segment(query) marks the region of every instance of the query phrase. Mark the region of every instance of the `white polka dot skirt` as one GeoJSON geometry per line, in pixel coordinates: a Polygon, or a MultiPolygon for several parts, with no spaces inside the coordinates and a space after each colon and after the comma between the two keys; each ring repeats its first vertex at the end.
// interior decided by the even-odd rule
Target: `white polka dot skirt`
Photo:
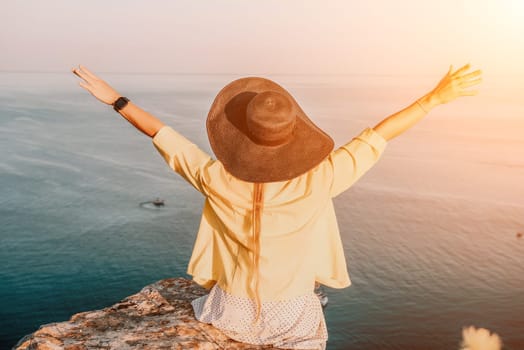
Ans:
{"type": "Polygon", "coordinates": [[[230,338],[245,343],[257,345],[271,345],[278,348],[289,349],[325,349],[328,336],[326,325],[321,303],[317,295],[313,293],[284,301],[262,301],[260,319],[258,323],[253,323],[256,313],[256,304],[253,300],[229,294],[215,284],[208,294],[193,300],[192,304],[196,319],[202,322],[211,324],[230,338]]]}

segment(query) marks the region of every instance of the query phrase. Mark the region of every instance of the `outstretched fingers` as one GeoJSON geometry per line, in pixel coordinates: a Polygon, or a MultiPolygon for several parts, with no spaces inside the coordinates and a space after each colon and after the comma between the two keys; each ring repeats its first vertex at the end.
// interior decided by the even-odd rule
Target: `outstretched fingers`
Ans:
{"type": "Polygon", "coordinates": [[[91,85],[88,84],[81,81],[79,83],[80,86],[90,92],[91,92],[91,85]]]}
{"type": "Polygon", "coordinates": [[[482,71],[480,70],[476,70],[476,71],[466,74],[460,77],[462,79],[470,79],[481,75],[482,73],[482,71]]]}
{"type": "Polygon", "coordinates": [[[79,86],[80,86],[92,94],[92,90],[93,86],[91,84],[94,80],[93,76],[89,72],[85,71],[85,68],[86,67],[80,66],[78,66],[84,68],[84,69],[76,68],[78,67],[72,68],[72,72],[83,80],[79,82],[79,86]]]}
{"type": "Polygon", "coordinates": [[[460,83],[459,85],[464,88],[467,87],[478,84],[479,83],[482,81],[482,78],[478,78],[474,80],[465,81],[460,83]]]}
{"type": "Polygon", "coordinates": [[[88,76],[95,80],[99,79],[98,77],[84,66],[83,65],[79,65],[80,69],[85,72],[88,76]]]}
{"type": "Polygon", "coordinates": [[[86,76],[87,75],[78,68],[74,68],[73,67],[72,72],[80,78],[86,81],[88,83],[90,78],[86,76]]]}
{"type": "Polygon", "coordinates": [[[460,68],[458,70],[451,74],[452,77],[454,77],[461,73],[462,72],[466,70],[470,67],[470,64],[469,63],[460,68]]]}
{"type": "Polygon", "coordinates": [[[73,73],[90,84],[95,81],[96,78],[94,78],[82,69],[76,67],[72,69],[72,71],[73,73]]]}
{"type": "MultiPolygon", "coordinates": [[[[459,85],[462,89],[475,85],[479,84],[482,80],[481,74],[481,70],[478,70],[460,77],[460,81],[459,85]],[[475,79],[473,79],[475,77],[479,77],[475,79]]],[[[476,95],[478,94],[478,90],[462,90],[460,94],[463,96],[471,96],[476,95]]]]}

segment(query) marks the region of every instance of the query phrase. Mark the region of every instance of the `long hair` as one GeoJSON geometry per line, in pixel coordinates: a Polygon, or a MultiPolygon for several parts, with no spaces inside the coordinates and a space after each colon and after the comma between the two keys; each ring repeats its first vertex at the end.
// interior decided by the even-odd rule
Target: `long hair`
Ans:
{"type": "Polygon", "coordinates": [[[253,227],[252,244],[253,249],[252,258],[252,276],[251,284],[254,288],[256,307],[256,316],[254,322],[258,322],[261,311],[261,303],[259,293],[259,270],[260,248],[260,231],[261,213],[263,208],[264,198],[263,183],[254,183],[254,185],[252,215],[252,229],[253,227]]]}

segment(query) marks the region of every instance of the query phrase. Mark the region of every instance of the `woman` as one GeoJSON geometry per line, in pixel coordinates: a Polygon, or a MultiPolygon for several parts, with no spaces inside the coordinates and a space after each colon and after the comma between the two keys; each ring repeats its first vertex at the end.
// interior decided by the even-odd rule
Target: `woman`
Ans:
{"type": "Polygon", "coordinates": [[[196,145],[122,95],[82,65],[72,71],[84,80],[78,84],[102,102],[110,105],[142,132],[151,137],[153,144],[171,169],[178,173],[206,198],[199,229],[188,268],[195,282],[208,289],[210,293],[191,302],[198,321],[212,324],[232,339],[246,343],[292,349],[325,349],[328,334],[320,302],[314,292],[315,283],[335,288],[345,288],[351,284],[335,215],[332,198],[345,191],[375,164],[383,153],[388,141],[402,133],[422,118],[435,106],[452,101],[458,97],[476,95],[477,91],[464,90],[480,82],[480,70],[466,74],[469,64],[453,72],[452,66],[434,89],[404,109],[386,118],[372,128],[367,127],[345,144],[335,150],[333,140],[310,120],[289,92],[273,81],[258,77],[247,77],[230,82],[217,95],[207,116],[207,130],[210,144],[217,159],[213,159],[196,145]]]}

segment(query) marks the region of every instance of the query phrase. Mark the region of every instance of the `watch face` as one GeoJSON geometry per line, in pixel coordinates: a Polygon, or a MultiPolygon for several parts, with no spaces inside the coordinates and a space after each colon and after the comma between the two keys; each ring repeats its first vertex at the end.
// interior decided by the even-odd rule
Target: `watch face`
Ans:
{"type": "Polygon", "coordinates": [[[121,97],[116,101],[114,106],[116,110],[118,110],[122,108],[127,104],[129,100],[125,97],[121,97]]]}

